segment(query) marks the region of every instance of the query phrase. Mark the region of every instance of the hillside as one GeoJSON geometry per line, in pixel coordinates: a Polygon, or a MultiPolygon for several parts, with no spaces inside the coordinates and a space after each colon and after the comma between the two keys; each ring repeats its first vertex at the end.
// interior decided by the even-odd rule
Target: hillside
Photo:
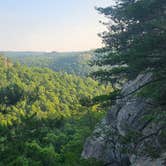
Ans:
{"type": "Polygon", "coordinates": [[[93,53],[91,52],[93,51],[81,52],[37,52],[23,52],[19,51],[21,52],[0,52],[4,55],[9,58],[14,62],[18,62],[25,65],[36,67],[40,67],[45,68],[43,67],[49,68],[55,71],[59,71],[77,75],[82,76],[87,76],[91,69],[88,65],[88,62],[91,58],[93,53]]]}
{"type": "Polygon", "coordinates": [[[98,121],[104,113],[98,104],[88,108],[80,104],[80,100],[83,98],[92,98],[93,96],[100,95],[110,90],[103,86],[99,86],[97,82],[89,78],[81,78],[76,76],[54,72],[48,69],[35,68],[30,68],[16,64],[12,66],[5,66],[5,58],[1,58],[0,69],[0,150],[0,165],[29,165],[40,166],[45,165],[49,166],[56,165],[64,165],[68,166],[68,164],[73,166],[80,165],[85,165],[90,166],[93,164],[98,165],[94,160],[85,161],[80,158],[84,140],[91,132],[98,121]]]}

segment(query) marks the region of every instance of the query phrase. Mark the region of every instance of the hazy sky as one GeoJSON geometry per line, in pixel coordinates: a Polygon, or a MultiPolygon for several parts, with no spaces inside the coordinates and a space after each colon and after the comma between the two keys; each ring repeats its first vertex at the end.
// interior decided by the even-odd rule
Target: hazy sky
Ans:
{"type": "Polygon", "coordinates": [[[97,35],[97,33],[102,32],[104,28],[98,21],[104,18],[97,13],[94,8],[96,6],[107,6],[111,5],[113,0],[0,0],[0,50],[19,50],[42,51],[71,51],[86,50],[96,48],[101,46],[101,39],[97,35]]]}

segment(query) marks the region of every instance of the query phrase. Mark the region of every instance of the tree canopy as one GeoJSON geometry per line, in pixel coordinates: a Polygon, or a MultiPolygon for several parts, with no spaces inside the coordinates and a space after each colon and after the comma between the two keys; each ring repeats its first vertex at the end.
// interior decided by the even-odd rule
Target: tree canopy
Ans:
{"type": "Polygon", "coordinates": [[[0,57],[0,138],[0,165],[3,166],[8,165],[13,166],[17,165],[18,166],[50,166],[54,165],[65,166],[71,165],[73,166],[82,165],[87,166],[100,164],[93,160],[84,161],[81,157],[81,152],[85,138],[89,135],[98,121],[105,113],[99,105],[94,105],[90,107],[81,106],[80,102],[81,98],[85,97],[92,98],[92,97],[106,93],[107,89],[90,78],[86,78],[82,79],[81,77],[55,72],[49,69],[43,69],[35,67],[31,68],[17,64],[15,65],[6,65],[6,62],[10,63],[6,58],[0,57]]]}
{"type": "Polygon", "coordinates": [[[93,51],[77,52],[24,52],[4,51],[6,52],[2,52],[6,57],[10,58],[13,62],[17,63],[18,62],[23,65],[26,65],[32,67],[36,67],[49,68],[55,71],[60,72],[64,72],[75,75],[80,76],[87,76],[91,70],[90,65],[89,67],[88,62],[91,58],[93,54],[93,51]]]}
{"type": "MultiPolygon", "coordinates": [[[[117,98],[121,89],[125,82],[136,78],[140,74],[153,73],[153,79],[143,87],[139,88],[135,93],[140,92],[142,96],[152,99],[153,110],[151,110],[151,114],[148,118],[153,121],[159,126],[162,126],[161,131],[163,139],[165,137],[166,131],[164,126],[166,126],[165,122],[166,118],[166,103],[165,99],[166,95],[166,48],[165,44],[166,42],[166,0],[118,0],[115,6],[97,9],[99,12],[107,17],[108,21],[106,25],[108,29],[107,31],[102,33],[101,36],[105,45],[105,47],[96,51],[96,57],[92,60],[91,65],[96,66],[97,70],[92,73],[93,77],[94,77],[104,82],[110,83],[114,89],[114,98],[117,98]]],[[[165,148],[165,145],[162,146],[165,148]]]]}

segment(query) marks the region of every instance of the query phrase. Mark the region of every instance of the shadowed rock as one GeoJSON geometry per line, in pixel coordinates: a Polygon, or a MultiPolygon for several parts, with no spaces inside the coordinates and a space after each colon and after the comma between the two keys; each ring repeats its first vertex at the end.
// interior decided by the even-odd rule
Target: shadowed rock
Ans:
{"type": "Polygon", "coordinates": [[[154,163],[162,163],[161,159],[154,161],[150,161],[150,159],[145,157],[144,160],[140,157],[137,158],[137,160],[133,160],[133,155],[129,152],[124,149],[131,149],[136,151],[141,154],[143,144],[147,141],[153,142],[153,136],[145,141],[141,142],[138,146],[131,144],[126,144],[121,141],[122,138],[126,136],[131,132],[145,134],[150,134],[158,129],[147,120],[143,120],[144,116],[149,114],[149,110],[153,107],[149,104],[150,100],[137,96],[134,92],[145,85],[152,80],[152,73],[148,73],[144,74],[140,74],[136,79],[125,84],[122,89],[121,94],[122,98],[116,100],[116,104],[112,106],[112,109],[108,113],[106,117],[97,125],[91,137],[87,138],[82,154],[82,158],[93,158],[104,161],[105,165],[112,166],[130,166],[128,165],[137,166],[149,166],[154,163]]]}

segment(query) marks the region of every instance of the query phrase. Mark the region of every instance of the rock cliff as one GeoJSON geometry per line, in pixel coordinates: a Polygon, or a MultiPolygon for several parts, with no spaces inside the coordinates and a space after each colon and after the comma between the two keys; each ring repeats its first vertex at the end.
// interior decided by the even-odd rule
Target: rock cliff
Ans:
{"type": "Polygon", "coordinates": [[[121,98],[117,99],[111,110],[109,111],[107,115],[96,127],[91,137],[87,138],[82,155],[82,157],[86,159],[89,158],[94,158],[104,161],[105,165],[112,166],[130,166],[128,165],[137,166],[160,166],[164,165],[162,159],[162,157],[155,160],[151,160],[150,158],[144,156],[143,152],[143,148],[145,144],[154,144],[155,147],[160,147],[161,145],[158,139],[154,133],[156,133],[159,131],[159,127],[157,127],[148,120],[143,119],[144,116],[149,114],[149,112],[152,106],[150,103],[150,99],[146,99],[141,96],[135,94],[134,92],[152,80],[152,76],[151,72],[146,74],[140,74],[135,80],[131,81],[124,85],[121,92],[121,98]],[[139,139],[132,140],[136,138],[139,139]]]}

